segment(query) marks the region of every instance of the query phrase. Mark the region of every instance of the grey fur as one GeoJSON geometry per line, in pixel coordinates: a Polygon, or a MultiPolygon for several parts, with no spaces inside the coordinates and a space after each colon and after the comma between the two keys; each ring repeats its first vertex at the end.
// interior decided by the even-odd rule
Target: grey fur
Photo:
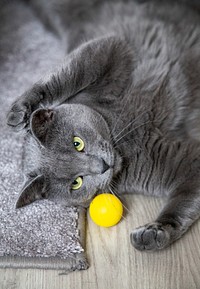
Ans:
{"type": "Polygon", "coordinates": [[[200,215],[200,147],[199,143],[200,131],[199,121],[200,117],[200,17],[197,10],[180,1],[143,1],[139,3],[132,1],[46,1],[33,1],[36,10],[41,12],[40,17],[55,31],[63,36],[63,41],[68,40],[68,53],[63,65],[48,78],[41,80],[15,101],[8,115],[8,124],[17,130],[26,129],[31,138],[36,139],[40,150],[40,161],[30,177],[30,187],[27,183],[18,202],[18,207],[28,204],[36,197],[46,197],[57,200],[68,205],[87,205],[95,194],[109,190],[117,194],[132,193],[136,192],[148,195],[167,196],[169,200],[155,222],[136,229],[131,235],[131,242],[138,250],[152,250],[164,248],[180,237],[200,215]],[[73,145],[73,136],[81,136],[85,142],[85,152],[77,152],[73,145]],[[83,186],[74,192],[71,188],[72,182],[78,176],[83,176],[83,186]],[[43,189],[35,190],[38,186],[43,189]],[[43,194],[38,196],[39,191],[43,194]]]}

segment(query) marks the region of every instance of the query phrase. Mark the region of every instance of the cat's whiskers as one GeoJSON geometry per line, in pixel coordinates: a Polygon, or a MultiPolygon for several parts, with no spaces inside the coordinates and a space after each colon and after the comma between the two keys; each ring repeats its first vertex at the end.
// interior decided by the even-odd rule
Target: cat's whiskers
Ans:
{"type": "Polygon", "coordinates": [[[125,102],[121,110],[120,115],[119,115],[115,124],[111,132],[112,136],[115,132],[115,130],[119,121],[121,116],[124,111],[124,109],[125,109],[128,102],[128,97],[127,97],[125,102]]]}
{"type": "Polygon", "coordinates": [[[115,141],[117,141],[118,138],[121,134],[123,132],[131,125],[135,123],[139,118],[149,111],[150,110],[147,110],[143,112],[136,117],[136,118],[129,122],[129,124],[120,131],[115,137],[115,141]]]}
{"type": "MultiPolygon", "coordinates": [[[[115,204],[113,204],[112,200],[108,198],[107,199],[104,195],[105,201],[107,204],[110,203],[108,204],[112,203],[112,204],[115,208],[117,211],[117,207],[116,209],[115,204]]],[[[123,215],[122,213],[122,217],[125,221],[127,218],[123,216],[123,215]]],[[[110,191],[115,197],[115,194],[111,192],[111,189],[110,191]]],[[[122,203],[122,205],[123,205],[123,204],[122,203]]]]}
{"type": "Polygon", "coordinates": [[[153,121],[148,121],[144,123],[139,125],[139,126],[134,127],[129,131],[123,135],[118,139],[115,141],[114,145],[116,145],[119,141],[132,132],[141,127],[149,123],[155,122],[153,121]]]}
{"type": "MultiPolygon", "coordinates": [[[[127,143],[127,144],[131,141],[133,141],[132,139],[128,139],[130,140],[125,140],[122,142],[120,142],[120,145],[125,144],[123,143],[127,143]]],[[[139,144],[135,142],[134,145],[135,147],[136,145],[137,149],[143,150],[141,146],[139,144]]],[[[135,138],[134,136],[134,141],[137,141],[135,140],[140,140],[141,142],[141,139],[139,138],[135,138]]],[[[117,146],[118,145],[114,146],[117,147],[117,146]]]]}
{"type": "MultiPolygon", "coordinates": [[[[111,193],[115,196],[119,198],[120,198],[120,193],[119,195],[116,191],[116,188],[114,188],[114,184],[112,184],[113,180],[110,184],[110,187],[109,188],[111,193]]],[[[132,215],[132,213],[123,203],[122,201],[122,204],[125,210],[132,215]]],[[[124,216],[122,217],[125,219],[126,219],[124,216]]]]}

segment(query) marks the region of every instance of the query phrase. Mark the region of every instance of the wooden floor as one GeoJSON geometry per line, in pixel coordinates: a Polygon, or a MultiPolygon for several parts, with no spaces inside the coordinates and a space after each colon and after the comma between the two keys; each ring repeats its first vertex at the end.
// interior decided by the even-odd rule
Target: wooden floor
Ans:
{"type": "Polygon", "coordinates": [[[85,271],[71,273],[67,275],[58,275],[58,271],[32,270],[18,270],[10,269],[0,270],[0,289],[93,289],[129,289],[133,288],[140,289],[200,289],[200,221],[198,221],[182,239],[177,242],[168,249],[155,253],[144,253],[137,251],[130,245],[129,238],[129,234],[133,228],[153,220],[156,216],[160,208],[163,204],[164,200],[157,199],[140,196],[128,196],[126,199],[130,212],[127,213],[124,220],[114,228],[100,228],[95,225],[89,220],[87,231],[87,252],[90,263],[90,268],[85,271]]]}

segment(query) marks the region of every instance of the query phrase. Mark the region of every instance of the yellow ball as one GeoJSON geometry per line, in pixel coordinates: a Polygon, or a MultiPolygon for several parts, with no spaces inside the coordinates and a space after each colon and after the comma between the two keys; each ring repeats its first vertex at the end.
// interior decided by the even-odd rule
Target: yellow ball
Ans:
{"type": "Polygon", "coordinates": [[[109,193],[105,193],[99,195],[94,198],[90,205],[89,210],[90,216],[94,223],[95,223],[100,226],[105,227],[110,227],[115,225],[119,222],[122,217],[123,211],[123,207],[121,201],[115,196],[109,193]]]}

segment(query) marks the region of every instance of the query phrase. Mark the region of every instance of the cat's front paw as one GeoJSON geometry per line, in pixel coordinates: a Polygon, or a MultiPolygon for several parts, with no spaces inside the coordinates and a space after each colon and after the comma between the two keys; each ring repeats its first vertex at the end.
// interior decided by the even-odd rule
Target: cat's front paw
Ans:
{"type": "Polygon", "coordinates": [[[13,128],[14,130],[18,131],[23,129],[29,125],[29,121],[31,113],[32,112],[31,109],[30,105],[29,105],[18,100],[12,106],[10,110],[7,115],[7,124],[13,128]]]}
{"type": "Polygon", "coordinates": [[[131,243],[136,249],[141,250],[157,250],[162,249],[170,244],[170,234],[166,227],[160,223],[156,222],[154,223],[150,223],[144,226],[138,228],[133,231],[130,236],[131,243]]]}

